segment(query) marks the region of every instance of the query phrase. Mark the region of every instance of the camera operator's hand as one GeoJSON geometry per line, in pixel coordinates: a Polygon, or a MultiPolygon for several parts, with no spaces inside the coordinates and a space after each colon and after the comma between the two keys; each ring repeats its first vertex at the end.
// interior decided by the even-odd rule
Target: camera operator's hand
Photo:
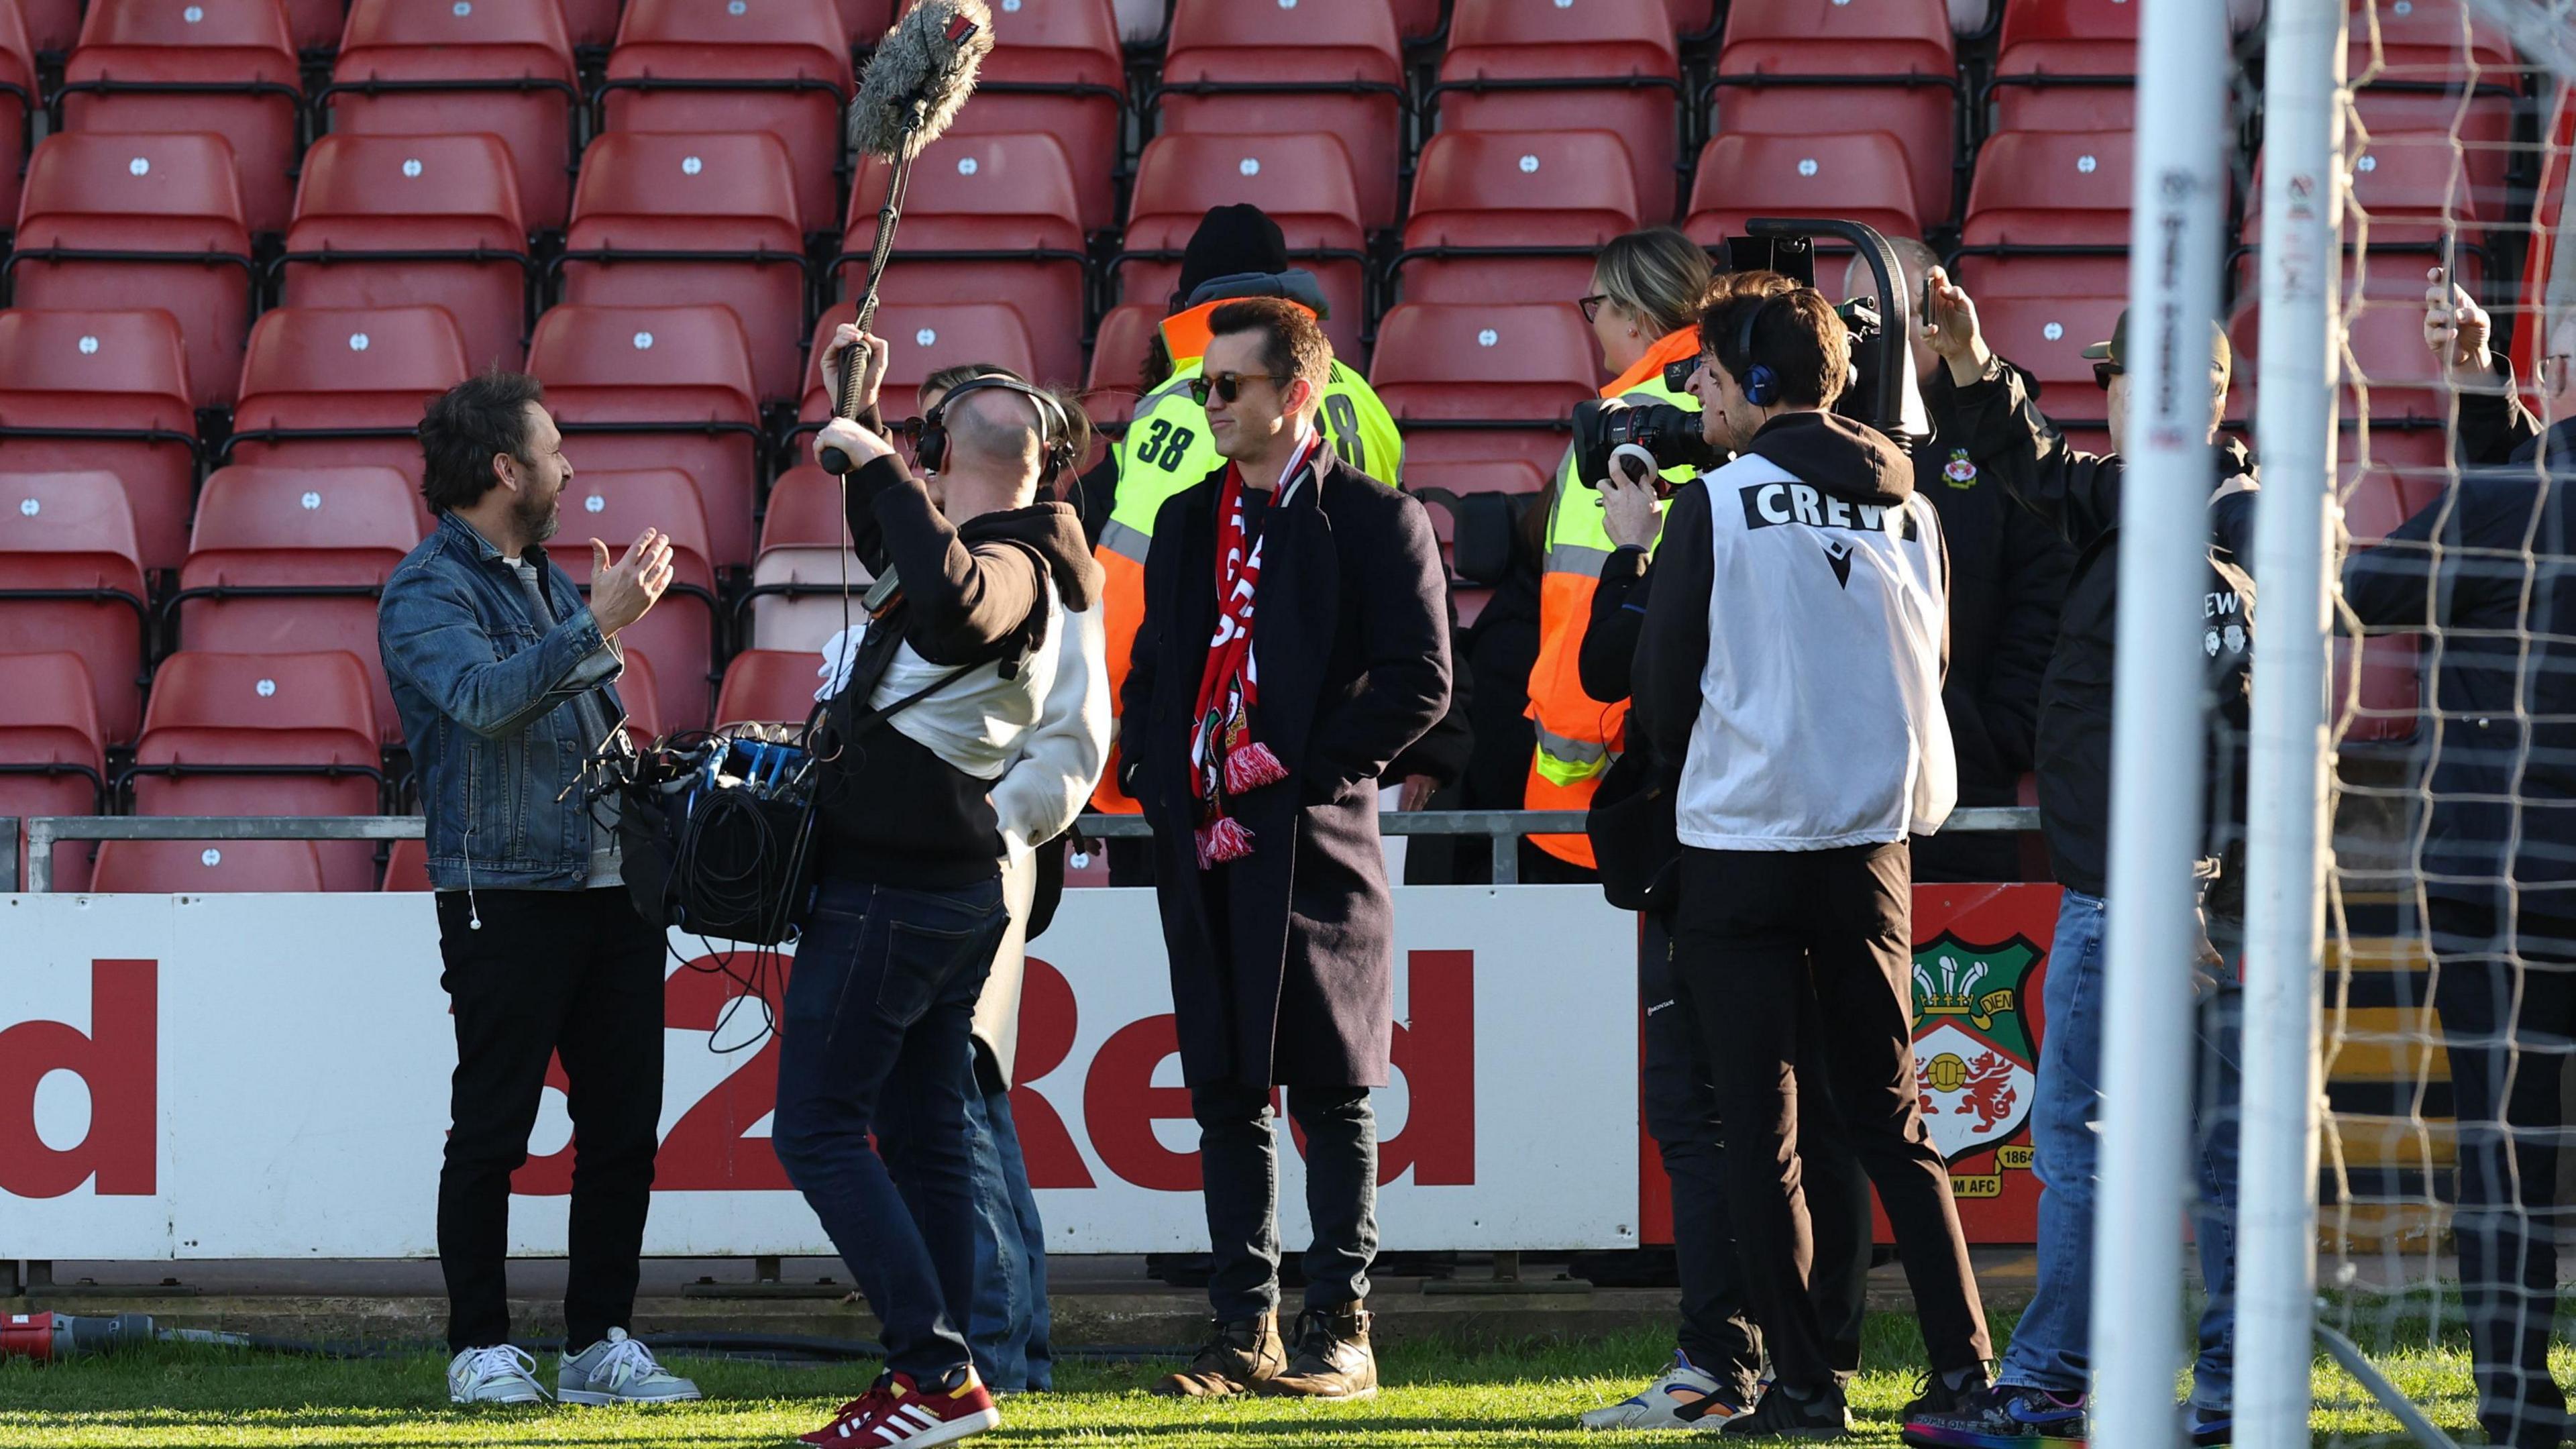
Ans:
{"type": "Polygon", "coordinates": [[[893,450],[884,438],[854,421],[836,418],[827,423],[814,437],[812,450],[818,464],[823,463],[822,454],[826,448],[837,448],[846,456],[852,472],[881,457],[890,456],[893,450]]]}
{"type": "Polygon", "coordinates": [[[645,615],[671,583],[674,567],[670,538],[649,527],[612,567],[608,545],[595,538],[590,540],[593,551],[592,615],[604,638],[610,638],[645,615]]]}
{"type": "Polygon", "coordinates": [[[1645,548],[1653,544],[1661,528],[1661,509],[1652,477],[1639,481],[1628,476],[1627,469],[1634,465],[1632,460],[1614,459],[1611,465],[1612,477],[1598,486],[1605,512],[1605,530],[1615,546],[1645,548]]]}
{"type": "Polygon", "coordinates": [[[2492,371],[2492,361],[2488,351],[2491,329],[2490,315],[2462,288],[2450,281],[2441,267],[2428,269],[2424,329],[2425,343],[2445,368],[2451,372],[2484,374],[2492,371]]]}
{"type": "Polygon", "coordinates": [[[1975,305],[1967,292],[1956,284],[1943,268],[1935,267],[1927,273],[1924,340],[1947,364],[1954,383],[1964,387],[1983,378],[1993,355],[1983,339],[1975,305]]]}
{"type": "Polygon", "coordinates": [[[853,323],[838,326],[819,363],[829,403],[837,412],[842,400],[841,386],[846,363],[852,348],[864,348],[865,359],[860,376],[856,410],[862,413],[877,403],[890,358],[890,346],[884,339],[861,332],[853,323]]]}

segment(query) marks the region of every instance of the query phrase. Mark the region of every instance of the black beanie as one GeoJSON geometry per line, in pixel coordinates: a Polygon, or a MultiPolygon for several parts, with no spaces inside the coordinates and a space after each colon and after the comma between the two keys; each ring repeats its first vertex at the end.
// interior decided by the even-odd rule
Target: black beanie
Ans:
{"type": "Polygon", "coordinates": [[[1245,202],[1210,209],[1186,245],[1174,298],[1175,308],[1201,284],[1214,278],[1249,273],[1276,273],[1286,271],[1290,265],[1281,228],[1256,206],[1245,202]]]}

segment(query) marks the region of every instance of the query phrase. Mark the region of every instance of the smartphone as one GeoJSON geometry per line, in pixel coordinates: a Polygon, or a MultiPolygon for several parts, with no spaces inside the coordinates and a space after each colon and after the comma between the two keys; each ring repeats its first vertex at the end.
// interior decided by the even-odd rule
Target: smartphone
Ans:
{"type": "Polygon", "coordinates": [[[1919,315],[1920,325],[1927,328],[1934,324],[1933,309],[1934,283],[1928,268],[1922,281],[1919,315]]]}

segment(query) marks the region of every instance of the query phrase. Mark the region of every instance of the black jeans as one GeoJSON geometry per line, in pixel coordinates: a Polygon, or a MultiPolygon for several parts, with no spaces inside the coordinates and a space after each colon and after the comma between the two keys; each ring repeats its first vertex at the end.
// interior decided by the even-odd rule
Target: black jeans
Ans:
{"type": "Polygon", "coordinates": [[[2449,1059],[2458,1141],[2456,1239],[2483,1427],[2491,1443],[2525,1449],[2555,1447],[2567,1428],[2566,1401],[2547,1364],[2556,1300],[2558,1254],[2555,1239],[2571,1222],[2556,1193],[2562,1078],[2576,1035],[2576,922],[2435,899],[2428,912],[2437,964],[2433,995],[2449,1059]]]}
{"type": "Polygon", "coordinates": [[[1738,1256],[1753,1314],[1765,1332],[1779,1382],[1806,1392],[1834,1378],[1834,1355],[1811,1291],[1814,1240],[1801,1151],[1801,1101],[1818,1075],[1891,1222],[1933,1369],[1946,1372],[1989,1360],[1991,1348],[1946,1169],[1922,1121],[1911,1034],[1910,856],[1902,843],[1801,852],[1684,851],[1674,963],[1706,1042],[1728,1140],[1725,1159],[1738,1256]]]}
{"type": "MultiPolygon", "coordinates": [[[[1270,1092],[1233,1082],[1192,1087],[1193,1113],[1201,1129],[1203,1195],[1214,1265],[1209,1289],[1214,1316],[1229,1323],[1249,1319],[1278,1307],[1280,1250],[1276,1220],[1277,1152],[1270,1092]]],[[[1314,1237],[1304,1257],[1307,1308],[1328,1309],[1365,1299],[1378,1239],[1375,1215],[1377,1172],[1376,1124],[1368,1088],[1292,1087],[1287,1090],[1288,1112],[1305,1136],[1306,1196],[1314,1237]]]]}
{"type": "Polygon", "coordinates": [[[451,1305],[450,1350],[496,1346],[509,1340],[506,1270],[510,1176],[525,1160],[550,1056],[561,1055],[576,1146],[568,1231],[567,1342],[579,1349],[630,1323],[656,1156],[663,1081],[664,934],[638,916],[623,888],[572,891],[504,890],[437,894],[444,990],[450,995],[459,1059],[451,1084],[451,1121],[439,1186],[436,1238],[451,1305]]]}
{"type": "MultiPolygon", "coordinates": [[[[1751,1402],[1762,1373],[1762,1338],[1748,1312],[1735,1261],[1734,1231],[1728,1206],[1722,1123],[1708,1053],[1693,1006],[1674,977],[1670,916],[1641,913],[1640,986],[1644,1007],[1642,1091],[1645,1120],[1670,1184],[1673,1234],[1682,1315],[1677,1345],[1690,1362],[1751,1402]]],[[[1823,1093],[1802,1094],[1800,1142],[1816,1248],[1810,1288],[1838,1379],[1858,1374],[1872,1244],[1870,1185],[1823,1093]]],[[[1811,1080],[1821,1075],[1803,1061],[1811,1080]]]]}
{"type": "Polygon", "coordinates": [[[905,889],[834,877],[824,879],[788,981],[772,1141],[782,1166],[816,1213],[881,1323],[886,1365],[925,1386],[947,1382],[972,1362],[964,1327],[973,1301],[976,1223],[965,1093],[973,1011],[1008,919],[999,877],[955,891],[905,889]]]}

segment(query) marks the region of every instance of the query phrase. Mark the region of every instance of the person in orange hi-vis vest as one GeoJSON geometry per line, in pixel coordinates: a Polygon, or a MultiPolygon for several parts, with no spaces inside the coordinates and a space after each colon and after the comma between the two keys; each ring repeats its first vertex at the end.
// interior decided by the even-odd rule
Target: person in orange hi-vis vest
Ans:
{"type": "MultiPolygon", "coordinates": [[[[1603,772],[1623,746],[1628,704],[1595,702],[1581,688],[1578,661],[1602,564],[1614,550],[1596,480],[1578,477],[1574,450],[1570,446],[1551,495],[1541,589],[1540,648],[1529,682],[1528,715],[1535,724],[1536,742],[1524,800],[1533,811],[1587,809],[1603,772]]],[[[1696,413],[1701,405],[1688,391],[1666,386],[1665,365],[1697,355],[1696,317],[1713,281],[1712,261],[1700,245],[1671,227],[1656,227],[1615,237],[1597,258],[1591,294],[1578,301],[1615,377],[1600,393],[1604,401],[1671,405],[1696,413]]],[[[1590,841],[1581,834],[1531,836],[1532,844],[1583,873],[1596,868],[1590,841]]],[[[1665,474],[1677,484],[1693,475],[1682,466],[1665,474]]]]}

